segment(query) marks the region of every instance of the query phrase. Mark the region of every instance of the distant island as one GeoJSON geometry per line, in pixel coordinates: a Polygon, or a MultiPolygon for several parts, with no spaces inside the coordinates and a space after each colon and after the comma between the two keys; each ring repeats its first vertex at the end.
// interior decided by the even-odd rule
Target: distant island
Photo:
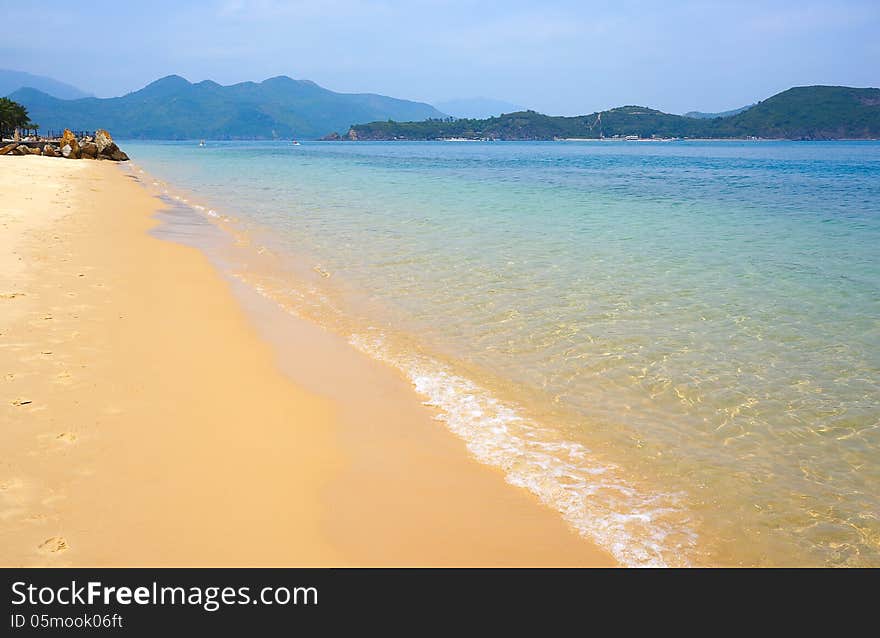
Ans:
{"type": "Polygon", "coordinates": [[[756,105],[755,104],[751,104],[739,108],[721,112],[716,112],[712,113],[708,112],[694,111],[687,112],[683,114],[685,117],[701,119],[713,119],[719,117],[729,117],[740,113],[756,105]]]}
{"type": "Polygon", "coordinates": [[[473,140],[636,139],[704,138],[720,139],[753,138],[807,140],[856,139],[880,139],[880,89],[827,86],[793,87],[732,115],[710,118],[675,115],[640,106],[624,106],[583,116],[555,117],[531,111],[516,112],[486,119],[434,119],[418,122],[379,121],[351,126],[345,135],[332,134],[324,139],[341,140],[435,140],[450,139],[473,140]]]}
{"type": "Polygon", "coordinates": [[[59,99],[32,87],[19,88],[8,96],[27,108],[33,121],[39,122],[43,130],[58,130],[67,127],[88,130],[104,127],[113,131],[116,137],[126,139],[256,139],[292,138],[316,139],[332,131],[345,130],[353,123],[392,119],[402,121],[446,116],[431,105],[374,94],[348,94],[331,91],[307,80],[295,80],[286,76],[278,76],[258,83],[246,82],[226,86],[207,80],[194,84],[176,74],[158,80],[139,90],[120,97],[106,98],[59,99]]]}

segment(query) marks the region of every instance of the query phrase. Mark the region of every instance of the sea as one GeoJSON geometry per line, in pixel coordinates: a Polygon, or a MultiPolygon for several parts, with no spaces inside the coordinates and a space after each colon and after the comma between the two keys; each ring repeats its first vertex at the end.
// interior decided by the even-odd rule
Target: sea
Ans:
{"type": "Polygon", "coordinates": [[[501,469],[509,483],[528,490],[585,538],[607,549],[624,565],[880,566],[880,142],[688,141],[656,142],[211,142],[128,142],[122,144],[147,184],[195,217],[211,220],[235,237],[240,255],[230,263],[230,274],[293,313],[341,334],[354,348],[399,370],[476,460],[501,469]]]}

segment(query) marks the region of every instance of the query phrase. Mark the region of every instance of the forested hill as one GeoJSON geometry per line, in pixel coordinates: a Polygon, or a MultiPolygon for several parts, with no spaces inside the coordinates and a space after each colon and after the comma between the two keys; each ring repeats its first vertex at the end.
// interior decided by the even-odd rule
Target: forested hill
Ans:
{"type": "Polygon", "coordinates": [[[445,115],[430,105],[373,94],[347,94],[333,92],[307,80],[295,80],[285,76],[271,78],[260,83],[248,82],[225,86],[209,81],[192,83],[181,77],[172,75],[158,80],[139,90],[120,97],[103,99],[93,98],[62,100],[28,87],[11,93],[11,98],[27,107],[31,118],[43,131],[67,128],[86,130],[106,128],[119,138],[184,139],[229,139],[316,138],[335,130],[346,130],[354,123],[381,119],[418,120],[445,115]]]}
{"type": "Polygon", "coordinates": [[[777,139],[880,139],[880,89],[821,86],[793,88],[773,96],[735,115],[708,119],[673,115],[645,107],[625,106],[584,116],[556,117],[529,111],[513,113],[486,119],[437,119],[419,122],[380,121],[352,126],[344,139],[371,140],[424,140],[452,138],[512,140],[548,140],[560,138],[603,138],[634,136],[642,138],[744,138],[753,137],[777,139]]]}

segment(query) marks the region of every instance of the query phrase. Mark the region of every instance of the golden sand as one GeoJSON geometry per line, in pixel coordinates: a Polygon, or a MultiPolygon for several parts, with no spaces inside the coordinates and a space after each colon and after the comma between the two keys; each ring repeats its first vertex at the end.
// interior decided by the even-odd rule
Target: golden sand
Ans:
{"type": "Polygon", "coordinates": [[[232,287],[198,250],[148,235],[161,202],[110,162],[0,156],[0,427],[0,565],[280,565],[612,565],[611,557],[571,532],[555,513],[539,504],[527,491],[506,484],[500,472],[472,461],[461,442],[446,432],[399,374],[357,352],[335,336],[232,287]]]}

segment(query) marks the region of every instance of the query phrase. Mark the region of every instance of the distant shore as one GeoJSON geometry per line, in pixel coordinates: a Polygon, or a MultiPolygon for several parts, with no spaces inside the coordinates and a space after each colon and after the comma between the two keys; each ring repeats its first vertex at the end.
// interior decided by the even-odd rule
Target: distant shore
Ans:
{"type": "Polygon", "coordinates": [[[6,427],[0,435],[5,460],[0,476],[0,565],[326,565],[614,565],[612,558],[571,531],[560,518],[524,490],[506,484],[500,472],[472,461],[461,442],[441,427],[402,378],[317,327],[236,295],[201,251],[153,236],[162,204],[139,183],[138,174],[109,162],[67,162],[45,157],[0,157],[0,185],[7,194],[0,210],[0,303],[3,307],[1,357],[7,401],[0,407],[6,427]]]}

